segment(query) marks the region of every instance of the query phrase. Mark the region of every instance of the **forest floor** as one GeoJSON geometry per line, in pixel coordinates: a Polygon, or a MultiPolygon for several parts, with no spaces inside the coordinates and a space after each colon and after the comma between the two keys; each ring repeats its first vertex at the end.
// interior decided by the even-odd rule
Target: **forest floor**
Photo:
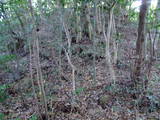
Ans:
{"type": "MultiPolygon", "coordinates": [[[[112,85],[111,77],[107,68],[106,61],[104,58],[98,57],[96,60],[96,78],[94,81],[93,72],[93,59],[87,56],[78,57],[75,55],[72,56],[73,63],[78,69],[76,73],[76,83],[75,100],[75,104],[72,104],[72,72],[65,55],[62,55],[62,69],[61,80],[59,80],[58,68],[57,61],[58,57],[56,55],[52,58],[52,54],[48,56],[52,59],[41,58],[41,65],[44,78],[46,95],[48,107],[48,113],[52,120],[160,120],[160,107],[159,103],[160,99],[160,80],[159,76],[160,70],[158,66],[160,62],[154,62],[151,72],[151,80],[148,87],[146,96],[141,95],[140,99],[137,99],[129,92],[126,91],[130,88],[126,88],[130,81],[131,66],[133,62],[131,56],[134,56],[135,47],[135,43],[137,35],[135,27],[129,26],[131,27],[119,28],[119,31],[122,36],[121,40],[119,44],[118,58],[120,61],[119,65],[113,67],[115,71],[117,80],[115,85],[112,85]]],[[[33,97],[32,89],[28,71],[27,70],[22,79],[11,83],[5,91],[7,94],[7,99],[0,103],[0,113],[4,113],[5,117],[0,117],[0,120],[36,120],[32,117],[37,114],[37,110],[36,101],[33,97]]],[[[93,44],[83,42],[85,43],[81,43],[84,48],[86,53],[89,51],[93,44]]],[[[44,107],[42,101],[39,101],[40,105],[39,108],[44,120],[45,120],[44,111],[44,107]]],[[[41,48],[46,54],[51,48],[46,47],[42,44],[41,48]]],[[[28,61],[29,55],[22,57],[22,61],[28,61]]],[[[35,83],[36,89],[38,89],[38,85],[36,81],[35,83]]],[[[38,95],[38,100],[41,100],[41,95],[38,95]]],[[[25,68],[29,68],[29,64],[26,64],[25,68]]],[[[2,83],[7,85],[7,81],[2,83]]],[[[98,55],[101,56],[99,52],[98,55]]]]}

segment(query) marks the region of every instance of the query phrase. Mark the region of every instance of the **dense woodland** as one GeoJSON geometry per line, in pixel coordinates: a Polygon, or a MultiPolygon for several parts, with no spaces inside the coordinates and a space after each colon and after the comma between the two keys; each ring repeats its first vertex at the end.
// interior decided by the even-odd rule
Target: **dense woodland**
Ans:
{"type": "Polygon", "coordinates": [[[0,0],[0,120],[160,120],[160,0],[70,0],[0,0]]]}

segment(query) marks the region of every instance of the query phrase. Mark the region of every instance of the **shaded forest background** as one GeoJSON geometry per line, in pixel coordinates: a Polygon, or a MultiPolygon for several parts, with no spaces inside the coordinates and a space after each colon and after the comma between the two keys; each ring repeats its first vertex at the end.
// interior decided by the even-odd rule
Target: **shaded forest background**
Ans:
{"type": "Polygon", "coordinates": [[[157,5],[153,6],[150,0],[140,0],[141,5],[134,7],[131,5],[137,0],[44,0],[39,0],[35,1],[29,0],[0,0],[0,120],[91,120],[160,120],[160,40],[160,0],[157,1],[157,5]]]}

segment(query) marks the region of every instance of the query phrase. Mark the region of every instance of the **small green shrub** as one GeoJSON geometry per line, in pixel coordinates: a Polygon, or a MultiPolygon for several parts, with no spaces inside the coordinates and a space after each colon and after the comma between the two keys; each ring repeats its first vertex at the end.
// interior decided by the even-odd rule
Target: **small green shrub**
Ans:
{"type": "Polygon", "coordinates": [[[0,113],[0,120],[4,120],[5,115],[2,113],[0,113]]]}
{"type": "Polygon", "coordinates": [[[28,120],[38,120],[38,117],[35,115],[34,115],[28,120]]]}
{"type": "Polygon", "coordinates": [[[81,94],[85,89],[83,88],[77,88],[74,93],[77,95],[81,94]]]}
{"type": "Polygon", "coordinates": [[[0,64],[4,64],[8,62],[16,59],[16,55],[11,54],[9,55],[0,55],[0,64]]]}
{"type": "Polygon", "coordinates": [[[16,118],[15,120],[22,120],[20,118],[16,118]]]}
{"type": "Polygon", "coordinates": [[[6,89],[10,86],[6,85],[0,85],[0,102],[1,102],[5,101],[8,97],[7,92],[6,94],[6,89]]]}
{"type": "Polygon", "coordinates": [[[6,72],[9,72],[10,70],[10,68],[7,64],[7,63],[12,61],[16,59],[16,55],[15,55],[9,54],[11,55],[0,55],[0,69],[1,69],[6,72]]]}
{"type": "MultiPolygon", "coordinates": [[[[38,117],[35,115],[34,115],[30,118],[26,120],[38,120],[38,117]]],[[[21,120],[23,119],[17,118],[14,120],[21,120]]],[[[0,118],[0,120],[1,120],[1,119],[0,118]]]]}

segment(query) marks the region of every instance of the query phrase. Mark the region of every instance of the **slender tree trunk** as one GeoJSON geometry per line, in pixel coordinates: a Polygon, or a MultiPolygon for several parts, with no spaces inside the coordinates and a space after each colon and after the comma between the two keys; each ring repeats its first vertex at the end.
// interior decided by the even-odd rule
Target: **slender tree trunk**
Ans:
{"type": "Polygon", "coordinates": [[[86,16],[86,20],[88,21],[86,21],[88,24],[88,30],[89,38],[91,41],[92,37],[92,33],[93,29],[91,22],[90,13],[91,15],[90,10],[90,4],[88,3],[86,3],[87,11],[86,16]]]}
{"type": "MultiPolygon", "coordinates": [[[[96,83],[96,73],[97,75],[96,66],[96,58],[95,60],[96,56],[96,19],[94,19],[93,27],[91,27],[92,29],[91,30],[92,34],[91,35],[91,39],[93,39],[93,76],[94,84],[93,85],[97,84],[96,83]]],[[[96,2],[92,3],[94,4],[94,14],[96,17],[96,2]]],[[[90,22],[90,24],[91,24],[91,23],[90,22]]]]}
{"type": "MultiPolygon", "coordinates": [[[[40,60],[39,51],[40,53],[39,48],[39,36],[36,34],[37,30],[36,32],[35,27],[32,31],[32,37],[34,38],[33,41],[34,39],[33,44],[34,42],[33,50],[35,61],[33,62],[35,62],[37,77],[37,79],[40,91],[39,94],[42,98],[42,102],[44,103],[45,113],[47,119],[49,119],[48,116],[47,102],[45,93],[44,84],[42,73],[41,69],[40,60]]],[[[32,23],[33,25],[37,23],[36,22],[33,11],[32,2],[31,0],[27,1],[29,2],[29,6],[31,15],[32,19],[31,17],[32,23]]],[[[31,52],[30,50],[30,54],[31,56],[31,52]]],[[[32,77],[30,78],[33,80],[32,77]]],[[[41,114],[40,117],[42,118],[41,114]]],[[[31,67],[30,70],[32,69],[31,67]]],[[[34,88],[34,83],[33,86],[34,88]]],[[[33,81],[31,82],[33,83],[33,81]]],[[[35,92],[34,90],[33,92],[35,92]]],[[[31,58],[30,59],[31,61],[31,58]]]]}
{"type": "Polygon", "coordinates": [[[133,77],[132,75],[133,82],[135,87],[137,88],[137,86],[140,86],[140,89],[143,85],[143,80],[141,75],[141,71],[142,65],[144,59],[143,50],[145,38],[145,19],[147,11],[147,0],[142,0],[142,4],[140,8],[139,19],[138,34],[137,42],[136,43],[136,58],[135,63],[134,67],[135,66],[133,70],[133,77]]]}
{"type": "Polygon", "coordinates": [[[82,28],[80,22],[80,15],[79,17],[78,13],[76,13],[76,27],[77,33],[76,42],[77,44],[80,40],[81,42],[82,36],[82,28]]]}
{"type": "Polygon", "coordinates": [[[109,68],[109,70],[111,77],[112,81],[111,82],[113,81],[115,85],[116,78],[115,73],[115,72],[113,68],[113,66],[111,60],[111,55],[109,50],[110,46],[109,44],[110,42],[112,29],[113,22],[112,24],[113,20],[113,12],[114,6],[113,6],[110,11],[110,15],[108,16],[110,16],[108,22],[107,34],[106,36],[105,29],[105,23],[103,26],[103,34],[105,39],[106,45],[105,52],[106,56],[105,54],[107,64],[109,68]]]}
{"type": "Polygon", "coordinates": [[[96,25],[98,34],[101,34],[102,32],[102,22],[101,18],[102,20],[101,15],[101,9],[98,7],[96,7],[96,22],[97,24],[96,25]]]}
{"type": "Polygon", "coordinates": [[[90,18],[88,9],[88,5],[86,1],[82,1],[81,4],[81,16],[80,20],[81,18],[82,28],[82,36],[85,38],[89,38],[90,37],[89,28],[90,30],[89,26],[90,22],[89,24],[90,20],[89,22],[90,18]]]}
{"type": "Polygon", "coordinates": [[[76,68],[73,64],[71,60],[71,58],[65,48],[64,48],[67,59],[70,66],[72,70],[72,103],[74,106],[76,98],[75,93],[76,87],[75,74],[76,68]]]}
{"type": "MultiPolygon", "coordinates": [[[[157,29],[157,35],[158,33],[157,37],[156,46],[157,49],[155,53],[156,58],[157,58],[160,50],[160,29],[158,27],[157,29]]],[[[160,0],[158,0],[157,9],[156,15],[157,23],[160,24],[160,0]]]]}
{"type": "MultiPolygon", "coordinates": [[[[118,57],[118,43],[116,41],[117,37],[116,39],[113,39],[113,51],[114,49],[113,54],[113,64],[115,65],[117,63],[118,57]]],[[[116,25],[115,20],[113,15],[113,22],[112,31],[112,35],[115,35],[116,33],[116,25]]]]}

